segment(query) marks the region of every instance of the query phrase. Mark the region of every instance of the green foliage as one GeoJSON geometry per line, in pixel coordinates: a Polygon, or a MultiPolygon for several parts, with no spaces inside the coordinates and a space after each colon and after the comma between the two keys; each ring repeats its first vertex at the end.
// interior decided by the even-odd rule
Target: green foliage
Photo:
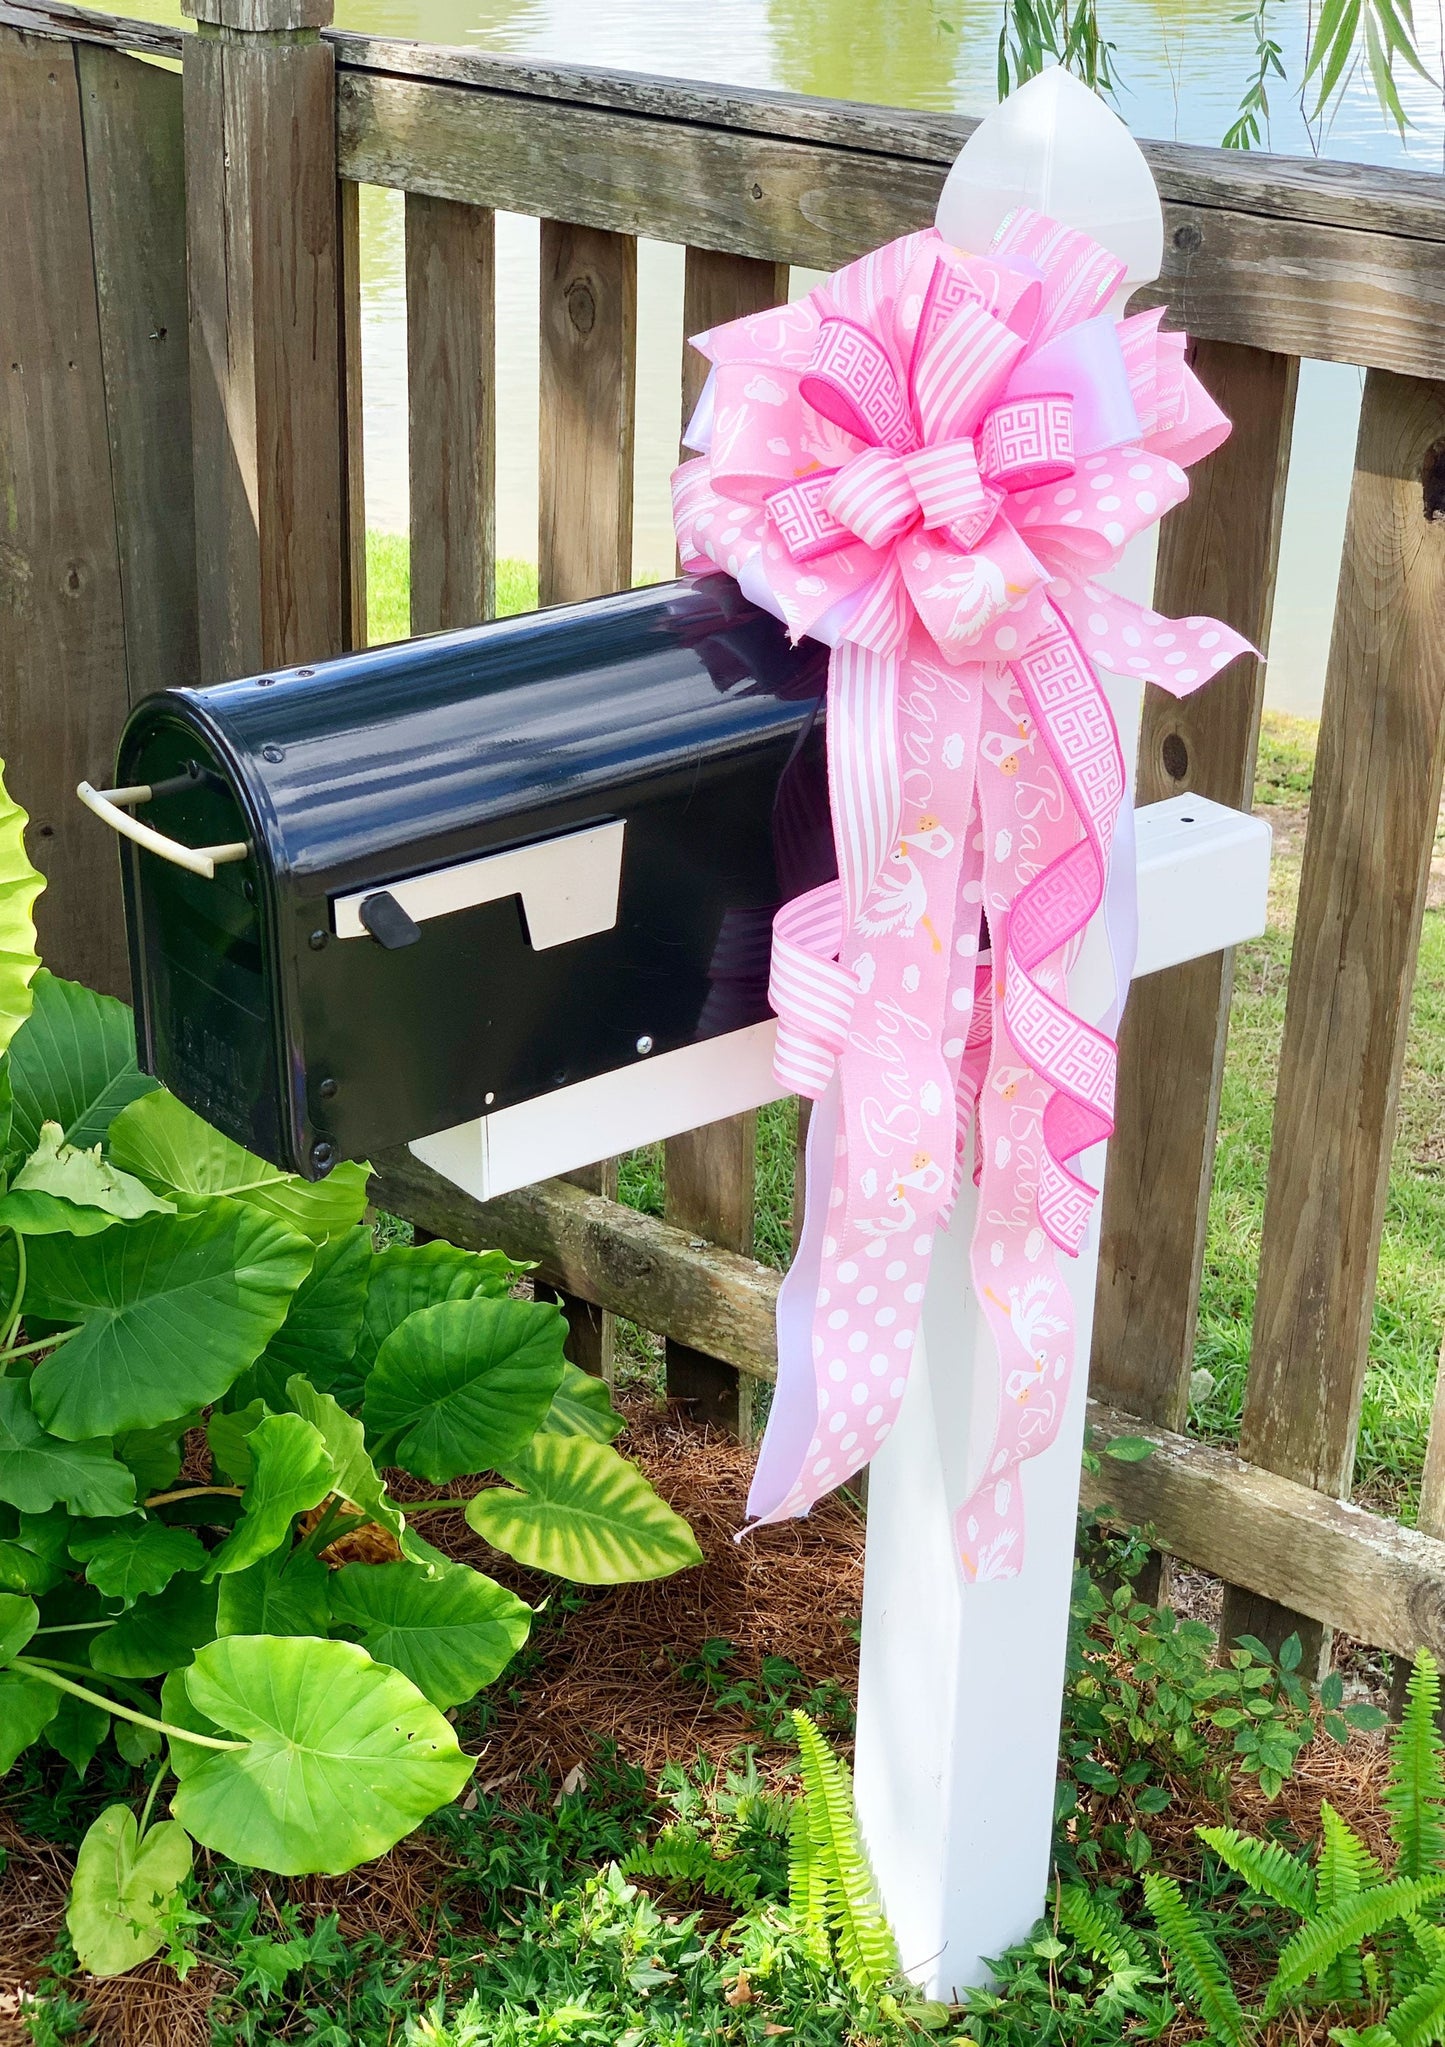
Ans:
{"type": "Polygon", "coordinates": [[[457,1796],[472,1773],[451,1726],[407,1679],[347,1642],[288,1637],[234,1636],[201,1648],[181,1680],[192,1712],[243,1741],[210,1747],[186,1765],[171,1810],[197,1840],[232,1859],[288,1874],[343,1871],[390,1848],[433,1810],[457,1796]]]}
{"type": "Polygon", "coordinates": [[[695,1893],[723,1900],[740,1910],[755,1902],[760,1877],[738,1857],[720,1855],[714,1845],[698,1829],[683,1822],[675,1822],[663,1828],[649,1847],[636,1848],[619,1866],[624,1877],[655,1880],[670,1892],[695,1893]]]}
{"type": "Polygon", "coordinates": [[[107,1136],[112,1162],[187,1206],[204,1206],[223,1196],[253,1208],[318,1244],[358,1223],[365,1208],[368,1166],[342,1162],[323,1180],[310,1183],[265,1162],[216,1131],[162,1089],[133,1102],[116,1117],[107,1136]]]}
{"type": "Polygon", "coordinates": [[[1222,1801],[1233,1769],[1255,1776],[1268,1797],[1276,1795],[1313,1728],[1311,1698],[1296,1674],[1298,1644],[1286,1644],[1277,1662],[1258,1641],[1244,1640],[1221,1664],[1212,1630],[1136,1598],[1132,1580],[1145,1552],[1135,1536],[1113,1543],[1092,1523],[1083,1529],[1084,1553],[1074,1583],[1056,1814],[1061,1824],[1060,1867],[1074,1878],[1116,1865],[1136,1874],[1150,1862],[1149,1823],[1172,1802],[1174,1784],[1182,1777],[1222,1801]]]}
{"type": "Polygon", "coordinates": [[[176,1414],[220,1397],[255,1358],[283,1320],[289,1299],[310,1266],[313,1251],[305,1239],[252,1209],[221,1199],[199,1213],[152,1216],[84,1238],[53,1234],[29,1240],[25,1311],[78,1332],[37,1364],[31,1380],[35,1412],[49,1432],[71,1442],[161,1424],[176,1414]]]}
{"type": "Polygon", "coordinates": [[[1249,2023],[1229,1978],[1229,1972],[1205,1916],[1185,1900],[1175,1880],[1153,1871],[1144,1877],[1145,1896],[1163,1945],[1172,1962],[1177,1981],[1209,2025],[1212,2038],[1228,2047],[1245,2047],[1249,2023]]]}
{"type": "Polygon", "coordinates": [[[377,1255],[361,1223],[368,1169],[346,1165],[314,1185],[251,1157],[138,1073],[125,1006],[38,971],[25,1020],[23,959],[5,918],[26,890],[7,891],[7,820],[0,792],[0,1045],[0,1394],[0,1772],[45,1748],[112,1789],[83,1846],[70,1927],[82,1965],[108,1974],[162,1951],[184,1968],[193,1920],[185,1884],[193,1838],[218,1855],[281,1873],[340,1872],[385,1850],[460,1792],[472,1770],[442,1709],[462,1706],[501,1674],[527,1636],[530,1609],[479,1572],[451,1564],[418,1535],[386,1490],[358,1411],[380,1412],[387,1458],[433,1480],[494,1467],[566,1494],[551,1567],[597,1580],[654,1575],[697,1559],[690,1532],[606,1440],[621,1426],[601,1391],[568,1386],[557,1309],[507,1297],[521,1268],[500,1254],[398,1244],[377,1255]],[[336,1565],[335,1538],[363,1526],[407,1561],[336,1565]],[[141,1818],[113,1797],[129,1766],[159,1757],[165,1755],[141,1818]],[[172,1776],[171,1817],[150,1824],[150,1804],[172,1776]],[[578,1471],[591,1460],[592,1520],[578,1471]]]}
{"type": "Polygon", "coordinates": [[[793,1709],[800,1706],[826,1734],[852,1738],[856,1717],[850,1695],[832,1679],[813,1684],[791,1659],[776,1655],[761,1656],[757,1678],[738,1671],[736,1646],[724,1636],[707,1639],[694,1654],[679,1665],[679,1675],[703,1689],[715,1711],[740,1710],[751,1729],[772,1741],[784,1741],[791,1735],[793,1709]]]}
{"type": "Polygon", "coordinates": [[[686,1522],[656,1495],[638,1470],[607,1445],[584,1437],[540,1434],[525,1452],[509,1461],[505,1473],[516,1485],[489,1489],[472,1498],[465,1511],[468,1524],[494,1546],[523,1564],[583,1583],[606,1584],[654,1578],[700,1563],[702,1555],[686,1522]]]}
{"type": "Polygon", "coordinates": [[[1241,99],[1236,117],[1222,138],[1222,147],[1247,150],[1269,143],[1269,87],[1271,78],[1285,79],[1283,48],[1270,32],[1268,17],[1270,0],[1260,0],[1250,13],[1234,17],[1237,23],[1251,27],[1255,40],[1255,59],[1254,68],[1241,99]]]}
{"type": "Polygon", "coordinates": [[[447,1708],[469,1699],[500,1675],[527,1638],[532,1613],[523,1601],[484,1575],[457,1563],[430,1574],[423,1566],[402,1562],[382,1565],[348,1565],[337,1574],[331,1588],[331,1613],[337,1623],[351,1626],[372,1657],[406,1675],[436,1707],[447,1708]]]}
{"type": "Polygon", "coordinates": [[[5,1051],[31,1008],[31,984],[39,966],[33,917],[34,902],[46,884],[31,865],[25,852],[24,831],[29,816],[10,797],[0,774],[0,1052],[5,1051]]]}
{"type": "Polygon", "coordinates": [[[1405,1878],[1424,1878],[1445,1868],[1445,1775],[1437,1730],[1440,1707],[1440,1678],[1435,1661],[1426,1651],[1415,1660],[1407,1684],[1406,1707],[1391,1747],[1391,1771],[1385,1799],[1397,1852],[1397,1872],[1405,1878]]]}
{"type": "Polygon", "coordinates": [[[802,1893],[792,1901],[802,1914],[807,1937],[818,1938],[818,1915],[824,1916],[847,1980],[860,1998],[874,1997],[898,1971],[898,1958],[890,1930],[880,1908],[854,1813],[851,1780],[845,1764],[830,1750],[814,1723],[799,1709],[791,1715],[799,1743],[801,1794],[789,1883],[796,1867],[802,1893]]]}
{"type": "Polygon", "coordinates": [[[997,86],[1000,100],[1051,64],[1060,64],[1096,91],[1112,97],[1119,83],[1115,67],[1117,48],[1102,32],[1096,0],[1006,0],[997,53],[997,86]]]}
{"type": "Polygon", "coordinates": [[[1258,2009],[1246,2014],[1231,1986],[1212,1919],[1187,1900],[1174,1880],[1152,1875],[1144,1879],[1148,1902],[1176,1981],[1210,2028],[1210,2039],[1234,2047],[1253,2036],[1254,2022],[1305,2006],[1364,2018],[1364,2028],[1336,2027],[1330,2037],[1343,2042],[1423,2043],[1439,2040],[1445,2016],[1445,1757],[1435,1719],[1439,1704],[1439,1674],[1427,1652],[1422,1652],[1410,1682],[1408,1712],[1391,1737],[1387,1806],[1396,1856],[1390,1873],[1325,1801],[1314,1869],[1278,1842],[1252,1839],[1226,1827],[1200,1828],[1204,1843],[1245,1886],[1299,1923],[1278,1948],[1275,1968],[1258,2009]]]}
{"type": "Polygon", "coordinates": [[[166,1944],[164,1906],[191,1874],[192,1843],[184,1828],[174,1820],[159,1822],[142,1833],[135,1815],[124,1805],[107,1806],[91,1826],[79,1851],[67,1913],[67,1925],[81,1966],[101,1977],[121,1974],[149,1958],[166,1944]]]}
{"type": "Polygon", "coordinates": [[[502,1468],[522,1451],[543,1424],[563,1379],[566,1322],[555,1305],[478,1296],[446,1301],[413,1311],[381,1344],[366,1387],[363,1415],[369,1436],[382,1456],[393,1456],[436,1484],[447,1482],[466,1472],[502,1468]]]}

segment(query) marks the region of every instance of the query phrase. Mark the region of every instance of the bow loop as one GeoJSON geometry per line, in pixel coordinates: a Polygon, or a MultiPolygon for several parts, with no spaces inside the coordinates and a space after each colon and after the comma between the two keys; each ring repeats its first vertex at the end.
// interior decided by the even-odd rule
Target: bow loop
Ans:
{"type": "Polygon", "coordinates": [[[980,450],[982,473],[989,483],[1004,491],[1020,491],[1067,478],[1074,473],[1074,408],[1067,395],[1014,398],[995,406],[984,419],[980,450]]]}
{"type": "Polygon", "coordinates": [[[882,548],[905,532],[919,517],[919,501],[904,460],[876,447],[855,458],[833,479],[827,497],[828,508],[846,528],[871,547],[882,548]]]}
{"type": "Polygon", "coordinates": [[[800,395],[817,413],[865,443],[901,454],[916,445],[916,435],[903,383],[883,339],[858,321],[836,316],[823,319],[809,366],[800,379],[800,395]]]}

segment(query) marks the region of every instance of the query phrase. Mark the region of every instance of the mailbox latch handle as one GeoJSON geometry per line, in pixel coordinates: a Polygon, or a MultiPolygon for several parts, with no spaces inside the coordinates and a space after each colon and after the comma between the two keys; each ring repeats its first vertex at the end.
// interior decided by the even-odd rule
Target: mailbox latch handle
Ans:
{"type": "Polygon", "coordinates": [[[369,895],[361,903],[357,912],[359,921],[377,942],[386,949],[401,949],[417,943],[422,935],[419,926],[390,892],[380,891],[369,895]]]}

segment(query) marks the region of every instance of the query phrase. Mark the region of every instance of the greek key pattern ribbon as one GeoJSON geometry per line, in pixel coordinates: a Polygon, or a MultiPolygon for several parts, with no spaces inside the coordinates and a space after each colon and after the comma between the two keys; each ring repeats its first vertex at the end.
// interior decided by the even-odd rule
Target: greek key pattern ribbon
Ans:
{"type": "Polygon", "coordinates": [[[1056,1256],[1080,1250],[1096,1196],[1078,1161],[1113,1129],[1115,1042],[1071,1008],[1067,978],[1083,930],[1102,905],[1121,991],[1132,967],[1132,876],[1110,875],[1126,786],[1122,749],[1096,665],[1187,694],[1248,646],[1210,618],[1170,620],[1099,585],[1128,542],[1188,494],[1184,470],[1227,436],[1228,423],[1186,366],[1184,336],[1160,333],[1158,311],[1116,322],[1105,310],[1123,279],[1118,261],[1083,234],[1020,208],[979,255],[955,251],[934,230],[901,238],[833,275],[805,299],[696,338],[713,369],[687,441],[701,453],[674,475],[674,509],[684,569],[729,574],[791,629],[831,645],[826,739],[838,879],[784,906],[775,920],[771,977],[780,1083],[814,1100],[805,1227],[779,1300],[779,1382],[748,1505],[763,1522],[799,1514],[865,1463],[890,1431],[906,1386],[934,1236],[969,1172],[980,1188],[972,1256],[975,1285],[999,1353],[999,1420],[982,1482],[957,1508],[958,1554],[968,1577],[1013,1575],[1024,1557],[1019,1463],[1052,1442],[1067,1397],[1075,1335],[1056,1256]]]}

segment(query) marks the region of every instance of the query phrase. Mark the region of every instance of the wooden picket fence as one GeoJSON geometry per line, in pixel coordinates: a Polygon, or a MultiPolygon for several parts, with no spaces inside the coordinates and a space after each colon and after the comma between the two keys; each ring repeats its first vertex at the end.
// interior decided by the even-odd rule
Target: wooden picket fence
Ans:
{"type": "MultiPolygon", "coordinates": [[[[686,246],[686,332],[781,301],[791,265],[827,269],[928,220],[967,120],[553,66],[327,31],[331,0],[197,0],[194,36],[54,5],[0,0],[0,277],[4,752],[50,886],[39,907],[51,966],[126,992],[113,848],[73,802],[75,781],[104,771],[127,703],[152,687],[318,657],[360,641],[366,608],[360,450],[358,184],[405,191],[413,628],[426,631],[487,616],[494,583],[494,208],[541,218],[540,588],[544,604],[622,587],[630,580],[637,237],[686,246]]],[[[1194,365],[1237,425],[1162,531],[1156,600],[1167,612],[1215,612],[1267,644],[1299,357],[1363,365],[1364,396],[1291,969],[1241,1455],[1183,1436],[1231,980],[1230,956],[1204,958],[1138,984],[1123,1032],[1119,1129],[1111,1153],[1091,1379],[1100,1436],[1150,1434],[1154,1456],[1105,1468],[1110,1499],[1230,1586],[1225,1624],[1278,1638],[1302,1621],[1315,1648],[1334,1627],[1402,1655],[1445,1646],[1445,1426],[1433,1440],[1420,1531],[1342,1504],[1349,1491],[1407,1020],[1445,753],[1445,192],[1435,176],[1148,144],[1166,210],[1166,273],[1148,293],[1195,336],[1194,365]]],[[[586,1186],[549,1182],[480,1208],[405,1155],[381,1161],[378,1199],[437,1234],[529,1255],[574,1307],[579,1354],[603,1365],[610,1314],[666,1336],[670,1388],[715,1419],[746,1425],[746,1388],[772,1376],[775,1273],[751,1260],[754,1124],[745,1117],[669,1144],[665,1222],[619,1207],[606,1168],[586,1186]]],[[[1141,801],[1189,791],[1249,805],[1263,689],[1259,664],[1242,663],[1190,702],[1149,692],[1138,771],[1141,801]]],[[[698,362],[681,363],[679,418],[695,396],[698,362]]]]}

